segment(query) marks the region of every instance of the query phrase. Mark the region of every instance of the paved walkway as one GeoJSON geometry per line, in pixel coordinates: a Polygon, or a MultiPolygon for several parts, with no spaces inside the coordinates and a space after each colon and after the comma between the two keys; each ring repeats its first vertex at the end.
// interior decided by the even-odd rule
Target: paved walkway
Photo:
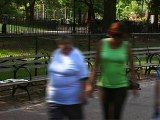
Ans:
{"type": "MultiPolygon", "coordinates": [[[[127,101],[123,115],[123,120],[150,120],[151,115],[153,110],[153,94],[154,82],[143,82],[141,86],[142,87],[142,91],[141,89],[140,93],[139,97],[136,98],[134,97],[130,94],[127,101]]],[[[44,102],[41,102],[43,103],[31,105],[26,107],[24,107],[17,109],[13,109],[6,111],[1,111],[0,114],[0,120],[47,120],[46,107],[44,102]]],[[[100,120],[102,119],[101,114],[101,110],[100,108],[97,94],[95,92],[95,94],[94,98],[90,99],[90,103],[85,107],[86,119],[87,120],[100,120]]]]}

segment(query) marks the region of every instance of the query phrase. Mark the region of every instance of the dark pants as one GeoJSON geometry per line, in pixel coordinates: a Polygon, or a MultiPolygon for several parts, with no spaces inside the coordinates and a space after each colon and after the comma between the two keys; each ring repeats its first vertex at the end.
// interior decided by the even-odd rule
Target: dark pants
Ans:
{"type": "Polygon", "coordinates": [[[102,106],[104,118],[106,120],[119,120],[121,119],[121,115],[123,108],[127,95],[127,88],[105,88],[101,87],[99,88],[100,90],[100,94],[102,106]]]}
{"type": "Polygon", "coordinates": [[[48,110],[49,120],[64,120],[62,119],[66,118],[70,120],[83,120],[83,113],[82,106],[81,104],[69,105],[63,105],[59,104],[49,103],[48,106],[48,110]]]}
{"type": "Polygon", "coordinates": [[[5,34],[6,34],[7,30],[6,29],[6,24],[3,24],[2,27],[2,33],[5,34]]]}

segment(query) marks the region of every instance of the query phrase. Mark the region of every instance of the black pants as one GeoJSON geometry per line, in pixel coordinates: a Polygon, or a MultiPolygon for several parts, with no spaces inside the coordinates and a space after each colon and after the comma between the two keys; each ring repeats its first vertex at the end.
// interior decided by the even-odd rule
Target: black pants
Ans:
{"type": "Polygon", "coordinates": [[[106,120],[120,120],[121,116],[121,115],[123,108],[127,95],[127,88],[105,88],[101,87],[99,88],[100,90],[100,94],[102,106],[104,118],[106,120]]]}
{"type": "Polygon", "coordinates": [[[83,113],[82,106],[81,104],[69,105],[63,105],[59,104],[49,103],[48,106],[48,112],[49,120],[64,120],[62,119],[66,118],[70,120],[83,120],[83,113]]]}

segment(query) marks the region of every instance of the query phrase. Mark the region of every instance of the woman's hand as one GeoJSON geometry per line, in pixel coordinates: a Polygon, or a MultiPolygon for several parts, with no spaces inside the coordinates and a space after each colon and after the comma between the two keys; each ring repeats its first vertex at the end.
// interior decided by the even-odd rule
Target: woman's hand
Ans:
{"type": "Polygon", "coordinates": [[[82,87],[83,89],[80,96],[80,100],[82,104],[87,104],[87,99],[90,97],[92,97],[93,89],[93,85],[91,81],[92,80],[86,80],[88,81],[82,82],[82,87]]]}
{"type": "Polygon", "coordinates": [[[135,97],[138,96],[138,92],[137,88],[133,88],[132,93],[135,97]]]}
{"type": "Polygon", "coordinates": [[[86,85],[85,92],[87,96],[88,97],[92,97],[94,95],[92,95],[94,90],[93,85],[91,82],[88,82],[86,85]]]}
{"type": "Polygon", "coordinates": [[[138,94],[137,88],[138,90],[136,83],[137,85],[136,81],[137,83],[136,73],[135,75],[135,71],[134,67],[135,69],[134,64],[134,59],[133,61],[134,57],[132,51],[132,47],[130,46],[128,46],[128,54],[129,66],[131,71],[129,72],[131,72],[131,76],[130,80],[132,80],[133,85],[132,92],[134,96],[137,96],[138,94]]]}
{"type": "Polygon", "coordinates": [[[132,85],[133,89],[132,87],[132,93],[134,96],[138,96],[138,91],[139,87],[136,81],[137,80],[132,80],[132,85]]]}
{"type": "Polygon", "coordinates": [[[139,83],[138,85],[136,75],[134,71],[132,71],[129,77],[130,81],[129,79],[130,86],[130,90],[132,90],[132,94],[135,96],[138,96],[139,83]]]}
{"type": "Polygon", "coordinates": [[[81,104],[85,104],[83,105],[87,104],[87,97],[85,92],[82,92],[80,96],[80,97],[81,104]]]}

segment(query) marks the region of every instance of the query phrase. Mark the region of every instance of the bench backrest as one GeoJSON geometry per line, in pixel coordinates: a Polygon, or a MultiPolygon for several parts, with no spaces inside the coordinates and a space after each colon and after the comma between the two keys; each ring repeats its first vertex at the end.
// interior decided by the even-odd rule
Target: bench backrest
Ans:
{"type": "MultiPolygon", "coordinates": [[[[146,57],[146,54],[147,56],[149,52],[147,48],[134,48],[132,49],[133,51],[133,55],[142,57],[146,57]]],[[[88,59],[95,58],[96,52],[97,51],[87,51],[82,53],[84,54],[84,55],[86,59],[88,59]]]]}
{"type": "MultiPolygon", "coordinates": [[[[160,47],[152,47],[148,48],[146,47],[144,48],[132,48],[133,56],[135,58],[133,58],[135,62],[138,62],[138,64],[141,64],[141,62],[145,61],[149,62],[151,57],[149,56],[152,54],[160,54],[160,47]]],[[[91,60],[89,59],[93,60],[95,58],[96,52],[96,51],[86,51],[88,52],[84,52],[84,55],[87,60],[91,60]]],[[[159,58],[157,59],[157,56],[155,56],[157,60],[159,60],[159,58]]]]}
{"type": "Polygon", "coordinates": [[[38,55],[34,55],[18,56],[9,56],[11,57],[0,58],[0,71],[9,71],[14,70],[20,67],[26,66],[30,67],[28,66],[32,67],[30,66],[34,67],[35,65],[39,66],[37,65],[43,65],[44,67],[44,64],[47,64],[49,59],[48,54],[36,54],[38,55]]]}

